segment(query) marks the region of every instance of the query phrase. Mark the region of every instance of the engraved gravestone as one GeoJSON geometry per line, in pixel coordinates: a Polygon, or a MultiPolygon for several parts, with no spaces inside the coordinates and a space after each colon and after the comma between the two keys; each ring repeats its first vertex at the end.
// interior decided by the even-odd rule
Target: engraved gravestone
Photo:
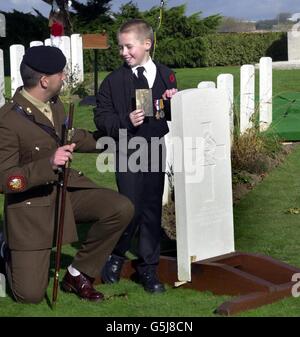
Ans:
{"type": "Polygon", "coordinates": [[[260,131],[264,131],[268,129],[272,122],[272,99],[273,93],[272,88],[273,84],[272,75],[272,58],[268,57],[262,57],[260,60],[259,71],[260,69],[259,78],[259,90],[260,94],[259,103],[259,111],[260,131]]]}
{"type": "Polygon", "coordinates": [[[17,88],[23,85],[23,82],[20,73],[20,65],[22,61],[23,56],[25,52],[25,49],[23,45],[11,45],[10,48],[10,59],[11,79],[11,96],[13,96],[17,88]]]}
{"type": "Polygon", "coordinates": [[[240,132],[243,133],[248,129],[252,127],[253,123],[252,119],[255,112],[255,67],[252,65],[242,65],[240,72],[241,72],[240,77],[240,132]]]}
{"type": "Polygon", "coordinates": [[[83,52],[83,47],[82,36],[79,34],[72,34],[71,37],[71,55],[72,73],[74,74],[75,80],[76,83],[80,83],[84,81],[84,73],[83,52]]]}
{"type": "Polygon", "coordinates": [[[234,252],[234,238],[231,175],[230,144],[230,127],[229,118],[230,106],[228,98],[224,90],[212,88],[206,89],[191,89],[181,91],[172,98],[172,137],[181,140],[182,150],[174,147],[174,173],[176,220],[178,279],[182,282],[191,281],[191,262],[198,261],[234,252]]]}
{"type": "Polygon", "coordinates": [[[30,47],[32,47],[44,45],[45,44],[41,41],[31,41],[30,43],[30,47]]]}

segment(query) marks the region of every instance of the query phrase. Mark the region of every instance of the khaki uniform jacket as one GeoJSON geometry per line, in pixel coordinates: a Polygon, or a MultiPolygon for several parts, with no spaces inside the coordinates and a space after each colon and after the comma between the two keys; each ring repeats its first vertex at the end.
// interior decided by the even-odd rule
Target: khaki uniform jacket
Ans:
{"type": "MultiPolygon", "coordinates": [[[[57,183],[59,179],[58,173],[53,170],[50,162],[50,158],[59,146],[53,137],[25,116],[15,110],[16,105],[21,106],[26,114],[34,117],[36,122],[53,128],[60,137],[65,117],[63,103],[59,99],[51,101],[51,108],[53,113],[54,125],[33,105],[18,92],[17,92],[10,102],[0,109],[0,189],[5,194],[4,215],[4,231],[10,249],[21,250],[36,250],[49,248],[53,246],[56,236],[55,232],[56,226],[55,220],[57,211],[57,183]]],[[[93,134],[85,130],[76,129],[72,141],[77,144],[75,151],[82,152],[96,152],[96,141],[93,134]]],[[[69,243],[77,240],[77,234],[73,212],[69,196],[67,192],[63,243],[69,243]]],[[[68,182],[68,188],[98,188],[98,186],[79,172],[71,169],[68,182]]]]}

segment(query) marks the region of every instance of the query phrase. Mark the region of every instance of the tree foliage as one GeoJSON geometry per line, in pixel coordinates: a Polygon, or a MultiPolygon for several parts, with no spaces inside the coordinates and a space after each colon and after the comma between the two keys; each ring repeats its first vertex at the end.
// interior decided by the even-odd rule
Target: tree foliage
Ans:
{"type": "MultiPolygon", "coordinates": [[[[245,35],[215,34],[223,18],[219,15],[214,15],[203,18],[201,12],[195,13],[189,16],[185,15],[186,5],[163,9],[163,23],[157,33],[157,45],[155,59],[171,67],[192,67],[216,65],[239,64],[256,60],[267,53],[271,56],[275,53],[275,59],[284,59],[286,52],[286,40],[280,36],[268,35],[261,37],[255,34],[245,35]]],[[[119,53],[116,33],[121,24],[132,18],[141,18],[145,20],[156,30],[159,22],[160,8],[156,6],[146,11],[140,11],[136,3],[132,1],[127,2],[115,13],[111,12],[111,0],[88,0],[85,5],[76,0],[72,0],[73,8],[71,15],[74,32],[79,33],[96,33],[107,32],[109,39],[110,49],[99,52],[99,69],[106,70],[116,69],[122,62],[119,53]]],[[[37,10],[35,15],[15,11],[11,13],[5,13],[7,24],[7,38],[0,39],[0,43],[6,54],[6,65],[9,65],[8,54],[10,44],[22,43],[27,49],[30,41],[46,39],[49,35],[48,18],[43,17],[37,10]]],[[[84,50],[85,71],[93,71],[94,56],[91,50],[84,50]]]]}
{"type": "Polygon", "coordinates": [[[76,0],[72,0],[72,6],[75,11],[75,12],[78,17],[83,23],[87,23],[91,21],[98,20],[100,16],[102,18],[106,16],[111,7],[111,0],[88,0],[86,4],[81,3],[76,0]]]}
{"type": "Polygon", "coordinates": [[[30,13],[23,13],[15,10],[12,12],[7,13],[5,12],[0,12],[5,15],[6,21],[6,37],[0,39],[0,47],[4,52],[5,62],[5,73],[7,74],[9,71],[9,47],[13,44],[22,44],[25,48],[29,48],[29,43],[34,40],[44,41],[49,35],[48,19],[43,16],[37,11],[35,11],[37,15],[34,15],[30,13]]]}

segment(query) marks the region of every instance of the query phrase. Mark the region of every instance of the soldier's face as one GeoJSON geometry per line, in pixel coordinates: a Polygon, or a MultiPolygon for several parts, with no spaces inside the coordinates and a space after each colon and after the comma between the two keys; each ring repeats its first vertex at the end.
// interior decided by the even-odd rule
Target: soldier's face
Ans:
{"type": "Polygon", "coordinates": [[[134,67],[138,65],[142,65],[147,62],[149,58],[149,54],[151,47],[151,39],[138,39],[135,32],[128,32],[126,33],[122,33],[118,35],[119,51],[121,56],[130,67],[134,67]]]}
{"type": "Polygon", "coordinates": [[[62,72],[48,76],[48,90],[52,97],[53,96],[58,95],[63,85],[63,81],[64,81],[66,77],[64,71],[62,71],[62,72]]]}

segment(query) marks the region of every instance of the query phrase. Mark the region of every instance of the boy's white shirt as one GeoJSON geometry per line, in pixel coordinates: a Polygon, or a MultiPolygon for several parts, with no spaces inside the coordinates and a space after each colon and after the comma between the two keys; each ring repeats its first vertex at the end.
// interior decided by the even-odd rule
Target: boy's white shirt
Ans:
{"type": "Polygon", "coordinates": [[[138,65],[132,68],[132,72],[137,76],[137,68],[143,66],[145,69],[144,73],[143,73],[146,78],[148,82],[149,88],[152,88],[154,84],[155,78],[156,78],[157,68],[151,57],[150,57],[148,61],[144,64],[142,65],[138,65]]]}

